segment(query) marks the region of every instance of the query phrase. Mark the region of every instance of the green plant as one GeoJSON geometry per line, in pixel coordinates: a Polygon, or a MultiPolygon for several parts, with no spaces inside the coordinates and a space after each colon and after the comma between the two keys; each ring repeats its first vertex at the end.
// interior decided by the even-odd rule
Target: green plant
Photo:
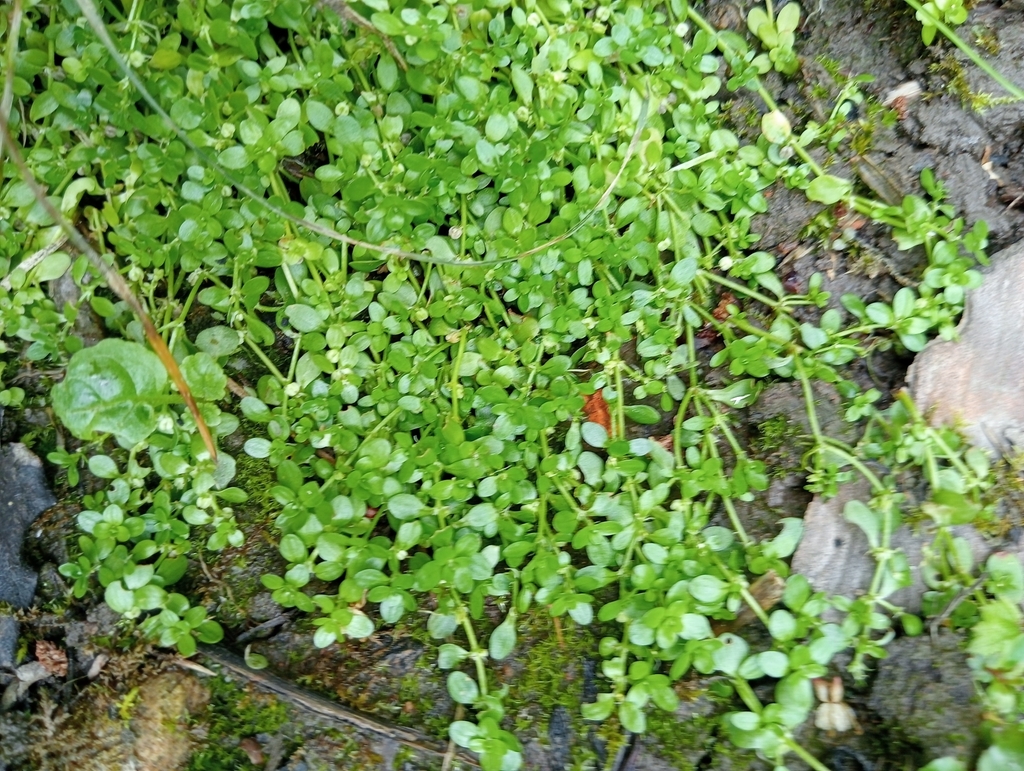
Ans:
{"type": "MultiPolygon", "coordinates": [[[[20,101],[8,125],[38,137],[26,165],[123,265],[128,282],[176,356],[206,425],[221,440],[240,426],[235,410],[256,429],[243,452],[274,467],[275,530],[282,568],[261,578],[279,604],[311,614],[318,647],[364,636],[424,609],[451,697],[470,711],[449,729],[453,741],[478,753],[486,771],[519,768],[522,750],[506,719],[506,691],[487,664],[510,656],[528,610],[600,629],[602,691],[582,714],[643,732],[650,709],[675,710],[674,682],[691,670],[721,676],[736,699],[723,721],[729,738],[782,766],[789,752],[822,769],[793,736],[813,707],[811,679],[824,675],[837,652],[852,647],[858,678],[893,635],[892,618],[914,622],[886,599],[910,579],[906,559],[890,542],[907,505],[894,484],[901,470],[924,468],[932,493],[922,512],[943,527],[983,516],[987,468],[950,433],[932,431],[904,400],[885,414],[844,375],[843,366],[881,347],[920,349],[929,334],[951,335],[986,244],[983,224],[965,232],[930,173],[921,176],[927,194],[892,205],[854,195],[852,182],[827,172],[809,150],[843,151],[848,134],[843,103],[860,101],[859,78],[844,83],[832,114],[795,130],[758,78],[770,68],[793,73],[797,5],[749,19],[768,56],[737,35],[716,30],[688,4],[602,6],[588,15],[583,4],[472,7],[466,13],[433,3],[371,4],[377,35],[351,34],[332,16],[296,4],[222,3],[132,5],[125,16],[82,0],[84,20],[57,8],[30,7],[31,26],[7,42],[6,86],[20,101]],[[813,491],[829,494],[857,473],[871,482],[872,498],[849,506],[846,515],[866,532],[879,567],[865,596],[833,600],[848,615],[842,625],[821,620],[831,601],[788,570],[802,524],[787,518],[763,541],[749,534],[736,508],[767,488],[769,470],[741,439],[742,411],[775,379],[795,379],[805,392],[810,430],[803,460],[813,491]],[[830,308],[820,275],[800,295],[787,292],[750,222],[769,207],[764,190],[780,180],[826,206],[841,203],[891,228],[900,249],[923,246],[928,264],[917,289],[900,290],[890,303],[843,298],[848,314],[830,308]],[[867,434],[853,447],[822,434],[814,406],[812,381],[833,383],[867,434]],[[767,107],[759,136],[745,144],[719,115],[722,62],[728,89],[756,92],[767,107]],[[252,390],[226,404],[224,364],[242,349],[259,364],[252,390]],[[711,632],[746,606],[769,628],[771,644],[755,651],[739,634],[711,632]],[[786,580],[782,606],[767,612],[751,594],[752,581],[771,570],[786,580]],[[708,367],[699,363],[698,334],[721,342],[708,367]],[[774,703],[762,704],[750,682],[774,678],[774,703]],[[496,627],[484,620],[490,606],[502,617],[496,627]]],[[[69,331],[76,309],[56,311],[31,271],[11,271],[13,294],[0,286],[5,335],[32,339],[31,355],[67,368],[64,382],[54,387],[53,409],[86,448],[50,456],[73,477],[81,460],[110,486],[85,501],[79,559],[60,568],[83,598],[97,580],[109,605],[185,655],[222,634],[204,608],[171,591],[198,550],[240,545],[233,458],[206,450],[125,301],[113,302],[87,280],[88,264],[76,260],[70,270],[115,338],[85,349],[69,331]]],[[[4,167],[1,219],[27,223],[10,243],[6,267],[55,233],[24,181],[4,167]]],[[[945,536],[935,571],[936,592],[966,579],[955,538],[945,536]]]]}
{"type": "Polygon", "coordinates": [[[777,14],[773,13],[771,1],[768,0],[766,8],[755,7],[748,12],[747,21],[748,28],[761,42],[768,51],[768,57],[777,72],[792,75],[799,68],[799,61],[794,49],[795,32],[800,23],[800,7],[794,2],[787,3],[777,14]]]}
{"type": "MultiPolygon", "coordinates": [[[[94,440],[108,433],[131,453],[123,470],[112,456],[96,453],[87,459],[91,474],[113,482],[105,492],[86,500],[87,509],[79,514],[81,557],[60,567],[62,574],[74,580],[73,595],[80,598],[87,592],[92,574],[97,575],[108,606],[130,619],[155,610],[141,625],[145,631],[188,656],[196,650],[195,637],[205,642],[218,642],[224,633],[217,622],[206,618],[205,607],[192,607],[183,595],[165,590],[184,575],[188,562],[190,526],[210,525],[213,530],[206,547],[219,550],[229,543],[239,545],[243,536],[235,524],[232,510],[223,504],[244,502],[245,492],[227,486],[234,474],[234,461],[223,453],[215,465],[191,427],[169,408],[182,400],[169,394],[167,374],[157,356],[136,343],[110,339],[79,351],[70,358],[64,380],[52,389],[53,408],[68,429],[80,439],[94,440]],[[146,481],[152,471],[166,482],[160,486],[146,481]],[[143,455],[148,455],[152,469],[139,465],[143,455]]],[[[210,354],[200,352],[184,359],[181,367],[195,395],[213,401],[223,395],[226,378],[210,354]]],[[[207,403],[206,420],[213,428],[230,433],[238,426],[238,420],[207,403]]],[[[67,467],[70,483],[82,454],[53,453],[50,459],[67,467]]]]}
{"type": "Polygon", "coordinates": [[[950,25],[956,26],[966,20],[967,11],[961,0],[931,0],[923,4],[915,0],[906,0],[907,4],[916,11],[916,18],[922,23],[922,38],[926,44],[931,44],[938,31],[968,57],[968,59],[1003,87],[1014,100],[1024,99],[1024,90],[1014,84],[985,61],[976,51],[954,32],[950,25]]]}
{"type": "Polygon", "coordinates": [[[929,0],[918,9],[916,15],[917,20],[922,23],[922,41],[929,46],[934,40],[939,30],[934,20],[939,20],[951,27],[959,26],[966,20],[968,12],[962,0],[929,0]]]}

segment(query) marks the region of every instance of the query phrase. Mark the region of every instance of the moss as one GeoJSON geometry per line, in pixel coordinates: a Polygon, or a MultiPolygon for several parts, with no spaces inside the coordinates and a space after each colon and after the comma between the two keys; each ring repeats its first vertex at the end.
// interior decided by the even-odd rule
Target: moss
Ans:
{"type": "Polygon", "coordinates": [[[285,705],[270,696],[243,689],[221,677],[208,681],[211,697],[206,712],[198,717],[197,722],[207,728],[207,741],[205,746],[193,754],[187,771],[226,771],[230,769],[251,767],[251,763],[244,751],[238,746],[241,739],[261,733],[273,734],[288,722],[289,710],[285,705]]]}
{"type": "Polygon", "coordinates": [[[755,442],[757,449],[766,454],[773,453],[794,440],[802,433],[800,427],[786,415],[780,414],[768,419],[757,425],[759,435],[755,442]]]}
{"type": "Polygon", "coordinates": [[[647,714],[647,734],[660,758],[679,771],[695,771],[700,763],[694,761],[694,757],[700,758],[704,757],[702,750],[710,752],[712,748],[709,734],[713,726],[708,726],[709,718],[696,717],[684,724],[679,722],[671,715],[660,710],[654,709],[647,714]]]}
{"type": "Polygon", "coordinates": [[[1001,45],[997,33],[990,28],[980,25],[975,25],[972,29],[976,47],[981,49],[988,54],[992,56],[998,55],[1001,49],[1001,45]]]}
{"type": "Polygon", "coordinates": [[[736,747],[720,735],[721,728],[720,715],[730,704],[730,697],[704,689],[686,691],[680,694],[683,701],[695,702],[700,699],[706,702],[706,708],[689,710],[684,721],[677,716],[657,709],[650,709],[647,715],[647,735],[654,750],[661,759],[680,771],[694,771],[699,768],[745,768],[750,766],[749,752],[736,747]]]}
{"type": "Polygon", "coordinates": [[[947,79],[947,92],[956,97],[964,108],[976,112],[981,112],[994,106],[1011,103],[1016,100],[1012,97],[1001,97],[985,92],[975,92],[971,90],[964,65],[950,53],[929,68],[931,72],[941,75],[947,79]]]}
{"type": "Polygon", "coordinates": [[[535,613],[525,619],[524,627],[520,631],[524,643],[521,670],[516,672],[513,682],[509,682],[508,713],[514,715],[518,712],[540,712],[538,721],[532,724],[540,734],[546,734],[551,713],[557,705],[565,707],[574,718],[578,716],[583,696],[583,679],[580,665],[597,647],[588,631],[571,621],[558,620],[560,631],[555,628],[556,620],[546,614],[535,613]]]}
{"type": "Polygon", "coordinates": [[[437,669],[431,666],[425,654],[417,664],[417,670],[404,675],[399,681],[398,700],[403,707],[394,720],[400,725],[414,727],[439,740],[448,740],[451,715],[437,709],[436,693],[445,693],[445,684],[437,669]],[[436,682],[426,682],[436,678],[436,682]]]}
{"type": "Polygon", "coordinates": [[[509,688],[505,701],[508,729],[520,736],[531,734],[544,743],[549,742],[552,716],[558,708],[562,708],[570,721],[569,729],[559,738],[571,741],[571,769],[597,768],[595,751],[586,738],[594,733],[605,746],[608,757],[613,758],[626,737],[614,717],[599,726],[584,721],[581,712],[584,695],[583,662],[594,655],[598,645],[590,628],[579,626],[566,617],[557,620],[544,612],[539,611],[523,616],[519,630],[520,643],[512,658],[503,663],[498,679],[509,688]]]}
{"type": "Polygon", "coordinates": [[[383,768],[382,758],[366,750],[364,746],[350,735],[337,728],[331,728],[320,732],[303,747],[303,759],[311,771],[335,771],[335,769],[346,769],[346,771],[366,771],[383,768]]]}
{"type": "MultiPolygon", "coordinates": [[[[280,507],[269,492],[277,483],[276,475],[267,460],[254,458],[243,452],[236,457],[236,472],[233,484],[246,492],[250,498],[238,507],[239,520],[248,523],[269,523],[276,514],[280,507]]],[[[259,430],[253,423],[245,428],[252,427],[252,433],[247,431],[247,435],[258,435],[259,430]]]]}
{"type": "Polygon", "coordinates": [[[236,472],[233,484],[247,493],[249,499],[234,507],[237,523],[247,533],[245,543],[239,548],[229,548],[217,553],[207,553],[203,556],[207,569],[219,581],[207,588],[217,593],[207,600],[217,602],[219,620],[229,626],[240,626],[246,621],[249,599],[264,591],[260,578],[262,574],[276,568],[277,551],[267,534],[280,507],[269,493],[277,480],[267,460],[253,458],[241,452],[236,459],[236,472]]]}
{"type": "Polygon", "coordinates": [[[998,511],[998,516],[978,518],[982,521],[972,523],[988,536],[993,537],[1004,538],[1012,529],[1024,526],[1024,452],[1006,458],[995,465],[993,469],[994,482],[991,488],[984,493],[982,501],[987,510],[998,511]]]}

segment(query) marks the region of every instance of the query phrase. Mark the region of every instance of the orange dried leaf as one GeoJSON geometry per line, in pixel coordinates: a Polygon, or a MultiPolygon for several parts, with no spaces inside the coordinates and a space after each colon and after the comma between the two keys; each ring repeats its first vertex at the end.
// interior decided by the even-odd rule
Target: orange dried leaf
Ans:
{"type": "Polygon", "coordinates": [[[729,305],[737,305],[737,298],[730,292],[726,291],[721,294],[719,301],[712,314],[717,321],[724,321],[730,317],[729,305]]]}
{"type": "Polygon", "coordinates": [[[608,406],[600,390],[594,393],[585,397],[584,412],[588,421],[602,426],[606,432],[611,433],[611,421],[608,406]]]}

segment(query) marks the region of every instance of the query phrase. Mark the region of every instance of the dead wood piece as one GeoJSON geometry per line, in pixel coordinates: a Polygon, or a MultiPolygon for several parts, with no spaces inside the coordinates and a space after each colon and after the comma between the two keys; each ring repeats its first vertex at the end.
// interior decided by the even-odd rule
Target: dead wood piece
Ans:
{"type": "MultiPolygon", "coordinates": [[[[262,670],[253,670],[247,667],[242,659],[220,647],[203,645],[199,651],[201,656],[224,669],[283,699],[292,705],[309,713],[391,739],[411,748],[431,755],[443,758],[448,751],[447,747],[419,732],[385,721],[363,712],[340,705],[326,698],[298,687],[284,679],[262,670]]],[[[460,760],[479,767],[479,762],[468,753],[458,752],[460,760]]]]}

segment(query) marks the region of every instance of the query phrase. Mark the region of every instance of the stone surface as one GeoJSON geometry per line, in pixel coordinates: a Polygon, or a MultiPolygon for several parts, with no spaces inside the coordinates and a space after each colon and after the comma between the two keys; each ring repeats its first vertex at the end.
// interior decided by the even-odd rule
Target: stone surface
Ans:
{"type": "MultiPolygon", "coordinates": [[[[869,589],[876,564],[869,552],[870,547],[867,538],[859,527],[846,521],[843,514],[846,503],[853,500],[868,501],[871,496],[870,487],[866,481],[859,480],[841,487],[835,497],[827,500],[816,495],[806,510],[804,521],[804,534],[792,560],[793,572],[805,575],[815,590],[835,595],[855,596],[869,589]]],[[[933,535],[926,531],[914,532],[906,525],[902,525],[892,534],[891,545],[904,551],[907,556],[913,580],[912,585],[896,592],[886,599],[912,613],[919,613],[925,587],[919,571],[924,558],[923,548],[932,541],[933,535]]],[[[950,528],[954,535],[966,538],[976,562],[982,561],[991,549],[974,529],[966,526],[950,528]]],[[[838,612],[832,611],[833,617],[839,616],[838,612]]]]}
{"type": "Polygon", "coordinates": [[[19,631],[18,624],[13,617],[0,613],[0,670],[13,670],[16,663],[14,656],[16,649],[19,631]]]}
{"type": "Polygon", "coordinates": [[[1024,324],[1024,243],[1019,243],[993,256],[983,284],[968,295],[964,316],[958,328],[959,341],[932,341],[917,358],[908,375],[909,389],[919,407],[928,413],[933,424],[958,424],[972,443],[997,453],[1005,453],[1015,446],[1024,447],[1024,340],[1021,334],[1024,324]]]}
{"type": "Polygon", "coordinates": [[[22,444],[14,443],[0,448],[0,600],[19,607],[26,607],[31,604],[35,589],[36,575],[22,564],[20,554],[23,538],[28,527],[42,511],[55,504],[55,500],[47,486],[40,460],[22,444]]]}
{"type": "Polygon", "coordinates": [[[978,731],[982,724],[981,708],[977,702],[973,679],[958,637],[944,634],[933,642],[927,636],[898,638],[887,647],[888,657],[878,662],[878,671],[867,704],[897,734],[920,747],[927,761],[947,755],[959,758],[972,766],[979,743],[978,731]]]}
{"type": "MultiPolygon", "coordinates": [[[[39,514],[56,503],[47,485],[40,460],[22,444],[14,443],[0,447],[0,600],[17,608],[28,607],[32,602],[37,581],[36,573],[22,564],[21,547],[27,529],[39,514]]],[[[17,641],[17,627],[12,618],[0,614],[0,669],[10,669],[14,663],[14,647],[17,641]]]]}
{"type": "Polygon", "coordinates": [[[69,716],[49,721],[33,732],[28,767],[44,771],[174,771],[186,767],[193,748],[188,722],[190,717],[200,711],[209,700],[209,691],[196,675],[179,671],[168,671],[149,678],[140,684],[134,706],[127,721],[119,714],[120,697],[97,690],[95,698],[82,700],[69,716]]]}

